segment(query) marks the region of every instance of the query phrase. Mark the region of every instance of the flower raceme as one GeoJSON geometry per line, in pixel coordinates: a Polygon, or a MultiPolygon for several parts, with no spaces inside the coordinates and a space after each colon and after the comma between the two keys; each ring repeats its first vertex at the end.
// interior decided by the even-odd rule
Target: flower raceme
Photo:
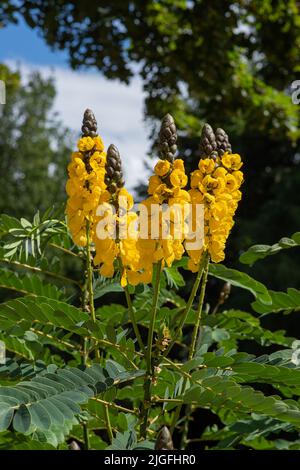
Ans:
{"type": "Polygon", "coordinates": [[[147,233],[139,236],[138,247],[140,254],[140,258],[144,263],[144,272],[148,274],[145,275],[144,282],[150,282],[152,277],[152,270],[153,264],[161,261],[163,265],[171,266],[174,260],[180,260],[184,253],[185,223],[185,219],[188,214],[184,210],[187,206],[190,200],[189,193],[184,189],[188,182],[188,180],[185,170],[183,160],[174,158],[177,149],[176,142],[177,138],[176,127],[172,116],[166,115],[162,122],[159,139],[159,143],[161,158],[156,164],[154,170],[154,175],[150,177],[149,181],[148,190],[149,197],[141,203],[140,210],[146,209],[148,216],[147,233]],[[157,224],[157,230],[153,232],[153,226],[157,224]]]}
{"type": "Polygon", "coordinates": [[[90,236],[93,240],[95,233],[95,217],[96,209],[99,204],[101,193],[106,190],[106,185],[104,181],[105,173],[105,169],[106,155],[101,137],[96,133],[97,129],[97,124],[94,115],[90,110],[86,110],[84,116],[82,129],[83,133],[77,144],[78,150],[72,154],[72,160],[68,167],[68,174],[69,178],[66,185],[66,189],[68,196],[66,212],[68,224],[74,243],[83,247],[87,245],[87,224],[89,224],[90,236]]]}
{"type": "Polygon", "coordinates": [[[124,183],[121,166],[121,160],[118,150],[114,145],[110,145],[107,152],[107,156],[105,168],[105,181],[107,188],[100,197],[100,204],[96,214],[97,221],[95,242],[96,254],[94,260],[94,264],[99,267],[100,274],[106,277],[114,277],[116,263],[121,270],[121,284],[124,288],[128,283],[135,285],[140,281],[136,274],[140,267],[139,262],[140,258],[137,246],[137,232],[135,222],[138,216],[131,210],[134,203],[133,198],[124,187],[124,183]]]}
{"type": "MultiPolygon", "coordinates": [[[[204,243],[201,249],[195,250],[187,250],[189,255],[189,268],[194,272],[198,270],[200,261],[204,251],[208,251],[212,261],[217,263],[223,260],[225,256],[224,251],[227,238],[234,223],[233,218],[241,198],[241,193],[239,189],[243,181],[243,174],[240,170],[242,163],[240,155],[231,153],[231,148],[226,135],[222,130],[218,129],[216,135],[222,133],[223,143],[225,139],[225,146],[218,143],[218,139],[214,139],[211,127],[207,125],[203,128],[201,149],[202,151],[202,157],[199,162],[198,167],[191,175],[191,188],[189,192],[193,211],[197,204],[203,204],[204,208],[204,243]]],[[[193,229],[197,232],[197,225],[198,221],[194,219],[194,225],[193,229]]]]}
{"type": "Polygon", "coordinates": [[[154,174],[149,178],[148,197],[139,204],[139,214],[133,211],[134,200],[124,186],[120,156],[118,150],[114,145],[110,146],[106,155],[102,140],[96,133],[97,123],[91,111],[86,110],[82,128],[83,135],[78,143],[78,151],[73,153],[71,162],[68,167],[69,177],[66,188],[69,196],[66,209],[68,224],[74,242],[80,246],[87,246],[87,228],[90,240],[95,246],[94,265],[98,267],[100,274],[106,277],[114,276],[116,269],[121,271],[121,286],[152,282],[153,265],[159,262],[164,266],[171,266],[175,260],[180,260],[186,250],[189,256],[188,267],[193,273],[198,270],[203,253],[207,252],[213,262],[223,261],[226,242],[234,222],[233,218],[241,196],[240,187],[243,181],[241,156],[233,154],[226,133],[218,128],[215,135],[210,126],[205,125],[203,129],[200,144],[201,157],[197,168],[191,175],[189,192],[185,189],[188,182],[183,160],[175,157],[177,136],[175,123],[171,115],[166,115],[162,122],[159,138],[160,158],[154,168],[154,174]]]}

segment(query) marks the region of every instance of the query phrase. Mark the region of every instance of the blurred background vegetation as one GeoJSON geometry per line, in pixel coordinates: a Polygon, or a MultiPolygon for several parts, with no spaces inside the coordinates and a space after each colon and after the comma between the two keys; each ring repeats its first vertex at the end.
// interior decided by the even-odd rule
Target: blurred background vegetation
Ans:
{"type": "MultiPolygon", "coordinates": [[[[32,28],[36,29],[50,47],[67,51],[71,68],[96,68],[109,79],[117,79],[128,84],[136,72],[142,77],[145,94],[145,118],[148,122],[154,146],[158,122],[167,111],[174,116],[180,134],[179,147],[190,169],[196,167],[198,159],[198,141],[203,122],[209,122],[214,128],[223,127],[230,136],[234,151],[243,155],[245,182],[243,186],[243,199],[237,214],[236,223],[227,247],[226,265],[246,270],[238,261],[238,255],[254,243],[274,243],[284,236],[289,236],[300,228],[300,195],[299,108],[291,101],[290,84],[299,77],[300,67],[299,53],[300,43],[300,6],[297,0],[138,0],[90,1],[44,0],[31,1],[3,0],[0,6],[0,20],[3,27],[22,18],[32,28]]],[[[65,181],[65,167],[71,148],[68,132],[51,112],[55,91],[53,83],[35,75],[27,86],[22,86],[18,76],[1,65],[0,77],[8,83],[7,104],[1,108],[0,149],[0,211],[19,216],[27,216],[52,204],[54,194],[60,194],[65,181]]],[[[300,278],[299,268],[300,256],[287,251],[279,257],[271,257],[251,269],[251,275],[275,290],[285,290],[288,286],[299,288],[300,278]]],[[[231,303],[237,294],[242,307],[244,301],[240,292],[232,295],[231,303]]]]}

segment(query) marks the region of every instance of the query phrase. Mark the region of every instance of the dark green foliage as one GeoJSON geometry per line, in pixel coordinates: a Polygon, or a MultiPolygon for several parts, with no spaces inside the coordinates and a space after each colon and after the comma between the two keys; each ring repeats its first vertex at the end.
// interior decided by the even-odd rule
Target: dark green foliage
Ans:
{"type": "MultiPolygon", "coordinates": [[[[243,448],[262,449],[299,448],[300,410],[299,400],[300,392],[299,340],[286,334],[284,330],[272,331],[264,325],[264,317],[250,311],[207,306],[203,313],[202,324],[194,358],[187,361],[187,350],[191,328],[195,321],[197,304],[190,312],[175,349],[166,360],[161,356],[157,348],[167,334],[172,338],[185,304],[179,293],[185,282],[185,258],[170,268],[165,268],[161,281],[155,332],[154,354],[157,370],[149,419],[151,423],[147,440],[139,438],[139,410],[144,398],[143,384],[146,366],[144,358],[133,336],[127,308],[120,304],[100,304],[96,311],[96,321],[92,322],[88,313],[81,308],[79,300],[80,282],[69,277],[64,282],[50,264],[43,264],[53,243],[68,257],[72,254],[82,264],[81,251],[72,248],[62,221],[58,219],[46,224],[39,250],[29,254],[25,264],[19,244],[14,252],[7,256],[7,245],[19,239],[23,230],[23,242],[28,238],[35,244],[39,228],[32,234],[25,231],[32,225],[25,218],[21,221],[7,216],[0,216],[1,242],[0,262],[5,267],[0,273],[0,287],[14,292],[15,298],[0,303],[0,340],[5,342],[7,359],[0,367],[0,448],[41,449],[66,448],[72,438],[82,447],[83,426],[88,425],[91,449],[153,449],[162,425],[171,426],[178,402],[191,407],[192,419],[197,420],[197,413],[206,410],[218,423],[201,432],[198,427],[190,429],[190,435],[201,442],[209,441],[211,449],[232,449],[243,448]],[[258,356],[247,352],[244,343],[257,345],[263,352],[258,356]],[[112,442],[107,431],[107,411],[113,431],[112,442]],[[87,343],[91,352],[88,359],[84,360],[87,343]],[[101,351],[100,363],[94,352],[96,347],[101,351]],[[297,436],[294,441],[286,436],[297,436]]],[[[209,277],[221,279],[232,284],[232,288],[250,292],[256,298],[252,305],[256,312],[271,314],[290,313],[300,308],[299,292],[290,288],[287,293],[269,291],[265,286],[247,274],[215,264],[210,266],[209,277]]],[[[151,286],[130,287],[135,314],[142,331],[149,327],[149,315],[153,293],[151,286]]],[[[105,280],[94,271],[94,295],[100,303],[107,293],[119,294],[118,279],[105,280]]],[[[297,242],[294,236],[272,248],[258,249],[260,255],[276,252],[297,242]]],[[[256,256],[257,248],[251,247],[244,257],[256,256]]],[[[175,441],[182,431],[180,420],[174,436],[175,441]]],[[[37,227],[46,222],[36,219],[37,227]]]]}

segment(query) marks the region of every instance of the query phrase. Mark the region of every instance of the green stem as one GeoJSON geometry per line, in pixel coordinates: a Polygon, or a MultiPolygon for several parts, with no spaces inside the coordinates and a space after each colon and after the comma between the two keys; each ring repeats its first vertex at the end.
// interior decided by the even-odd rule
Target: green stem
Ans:
{"type": "Polygon", "coordinates": [[[63,247],[54,243],[51,243],[48,245],[67,254],[71,256],[80,259],[84,259],[81,256],[75,253],[70,250],[63,247]]]}
{"type": "Polygon", "coordinates": [[[177,340],[179,336],[183,326],[191,309],[194,300],[201,280],[204,268],[204,260],[203,257],[199,265],[199,269],[192,289],[185,309],[183,313],[179,324],[174,335],[171,343],[162,356],[163,360],[169,353],[173,347],[177,340]]]}
{"type": "MultiPolygon", "coordinates": [[[[96,322],[96,317],[94,304],[93,281],[93,271],[91,261],[90,236],[90,225],[87,221],[86,230],[87,243],[86,248],[86,281],[84,285],[82,294],[83,302],[83,307],[85,310],[88,303],[89,307],[89,311],[91,318],[94,323],[96,322]],[[88,299],[87,296],[87,292],[88,294],[88,299]]],[[[89,450],[90,446],[88,422],[83,423],[83,428],[84,446],[85,450],[89,450]]],[[[85,366],[89,355],[89,351],[86,338],[84,338],[83,351],[83,362],[85,366]]],[[[109,428],[112,433],[109,418],[109,414],[107,417],[107,406],[105,406],[105,416],[108,430],[109,428]]],[[[96,346],[95,352],[96,358],[100,359],[99,349],[96,346]]]]}
{"type": "Polygon", "coordinates": [[[66,277],[62,275],[33,266],[29,265],[25,263],[21,263],[17,261],[12,260],[4,259],[1,258],[0,263],[10,264],[22,269],[26,269],[48,276],[55,278],[65,283],[75,284],[76,285],[80,287],[81,287],[80,283],[77,281],[66,277]]]}
{"type": "Polygon", "coordinates": [[[93,400],[97,402],[105,405],[108,407],[110,407],[116,409],[125,413],[133,414],[135,415],[138,413],[137,410],[124,407],[120,405],[118,405],[113,402],[109,402],[101,399],[97,397],[92,397],[91,400],[93,400]]]}
{"type": "Polygon", "coordinates": [[[200,328],[200,326],[202,315],[205,292],[208,274],[209,262],[209,255],[206,253],[204,256],[204,267],[200,293],[199,297],[199,301],[196,318],[196,322],[193,331],[191,344],[188,359],[191,360],[194,356],[196,349],[197,340],[200,328]]]}
{"type": "Polygon", "coordinates": [[[155,276],[155,282],[153,295],[153,299],[151,315],[150,324],[148,334],[147,348],[146,355],[147,373],[151,374],[152,366],[152,347],[154,331],[157,312],[158,301],[159,293],[160,280],[161,266],[161,261],[156,265],[155,276]]]}
{"type": "MultiPolygon", "coordinates": [[[[198,273],[198,275],[201,270],[200,278],[198,283],[198,287],[201,278],[202,278],[197,311],[196,318],[196,322],[193,330],[191,344],[188,357],[188,360],[191,360],[194,356],[196,348],[197,340],[200,328],[201,318],[202,317],[203,305],[207,280],[209,263],[209,256],[207,252],[203,256],[201,264],[198,273]]],[[[185,415],[186,417],[186,421],[184,425],[180,447],[181,449],[185,447],[185,445],[188,433],[188,421],[191,414],[191,408],[192,407],[188,406],[185,415]]],[[[180,416],[183,404],[180,404],[175,411],[170,429],[171,434],[173,434],[177,422],[180,416]]],[[[185,378],[183,385],[183,394],[185,390],[187,383],[188,378],[185,378]]]]}
{"type": "MultiPolygon", "coordinates": [[[[90,446],[89,433],[88,424],[87,422],[83,422],[82,427],[83,425],[83,436],[84,448],[85,450],[89,450],[90,446]]],[[[81,360],[82,360],[82,363],[85,367],[87,364],[89,351],[88,353],[88,341],[86,337],[84,337],[83,340],[83,352],[81,360]]],[[[87,296],[87,279],[85,274],[85,282],[82,288],[82,308],[85,312],[88,301],[87,296]]]]}
{"type": "Polygon", "coordinates": [[[142,351],[146,351],[140,334],[136,320],[134,311],[130,295],[128,288],[128,286],[125,286],[124,289],[126,299],[128,307],[129,316],[135,333],[139,346],[142,351]]]}
{"type": "Polygon", "coordinates": [[[160,281],[160,276],[162,263],[161,261],[155,265],[155,278],[152,307],[149,327],[148,334],[147,349],[145,354],[146,364],[146,374],[144,384],[144,400],[142,412],[141,437],[146,439],[149,410],[151,406],[151,396],[152,370],[152,348],[157,309],[158,302],[160,281]]]}
{"type": "Polygon", "coordinates": [[[108,436],[110,443],[112,442],[113,438],[113,434],[111,426],[109,414],[109,410],[107,405],[104,405],[104,411],[106,424],[107,426],[107,430],[108,436]]]}
{"type": "Polygon", "coordinates": [[[84,446],[84,450],[88,450],[90,449],[90,445],[89,432],[87,423],[85,423],[83,424],[83,428],[84,446]]]}
{"type": "Polygon", "coordinates": [[[87,239],[86,267],[87,271],[87,285],[89,297],[89,304],[90,312],[92,319],[93,322],[96,322],[95,310],[94,305],[93,282],[93,272],[91,262],[90,240],[90,230],[89,223],[87,223],[87,227],[86,231],[87,239]]]}
{"type": "MultiPolygon", "coordinates": [[[[86,253],[86,260],[87,282],[87,286],[89,302],[89,309],[92,321],[96,324],[96,317],[94,304],[93,281],[93,271],[91,261],[90,238],[90,227],[89,222],[87,222],[86,233],[87,238],[86,253]]],[[[100,360],[100,354],[98,348],[96,347],[95,351],[95,355],[98,360],[100,360]]]]}

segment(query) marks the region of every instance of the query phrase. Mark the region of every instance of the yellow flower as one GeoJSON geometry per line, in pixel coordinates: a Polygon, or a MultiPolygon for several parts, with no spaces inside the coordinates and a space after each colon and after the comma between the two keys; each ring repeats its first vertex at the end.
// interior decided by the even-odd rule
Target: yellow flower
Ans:
{"type": "Polygon", "coordinates": [[[95,145],[94,139],[92,137],[88,136],[89,137],[84,137],[80,138],[77,144],[78,149],[82,152],[84,152],[89,151],[93,149],[95,145]]]}
{"type": "Polygon", "coordinates": [[[184,163],[182,159],[177,159],[176,160],[175,159],[173,163],[173,167],[174,171],[176,169],[183,171],[181,172],[185,172],[184,163]]]}
{"type": "Polygon", "coordinates": [[[213,159],[209,158],[205,158],[207,159],[200,159],[198,166],[199,170],[203,173],[205,174],[209,174],[212,173],[215,167],[215,163],[213,159]]]}
{"type": "Polygon", "coordinates": [[[238,188],[236,187],[238,186],[236,178],[231,174],[227,174],[229,175],[226,175],[226,188],[231,192],[238,188]]]}
{"type": "Polygon", "coordinates": [[[169,171],[171,166],[169,161],[165,160],[159,160],[155,166],[154,171],[157,176],[165,176],[169,171]]]}
{"type": "Polygon", "coordinates": [[[179,159],[172,162],[161,160],[155,165],[155,174],[149,178],[148,192],[151,196],[141,203],[148,210],[148,225],[147,234],[148,238],[140,238],[137,244],[140,257],[138,275],[133,276],[134,280],[139,279],[145,283],[151,282],[153,264],[161,260],[162,266],[166,265],[171,266],[174,260],[180,259],[184,252],[184,248],[183,243],[186,230],[186,223],[184,219],[188,215],[184,205],[190,202],[190,196],[188,192],[182,189],[186,185],[188,180],[185,173],[183,160],[179,159]],[[151,211],[151,205],[160,205],[167,204],[170,206],[168,211],[163,205],[158,215],[151,211]],[[155,236],[151,233],[151,226],[156,217],[159,225],[154,239],[149,237],[155,236]]]}
{"type": "Polygon", "coordinates": [[[188,181],[186,174],[181,170],[177,169],[173,170],[170,176],[170,181],[173,186],[176,187],[182,188],[185,187],[188,181]]]}
{"type": "Polygon", "coordinates": [[[73,197],[78,195],[83,188],[82,184],[81,184],[80,180],[73,178],[74,179],[69,179],[66,184],[66,191],[68,195],[68,196],[73,197]]]}
{"type": "Polygon", "coordinates": [[[79,246],[83,247],[86,246],[87,242],[87,238],[85,233],[84,232],[80,232],[74,236],[73,237],[74,243],[75,243],[79,246]]]}
{"type": "Polygon", "coordinates": [[[204,199],[204,194],[198,190],[196,189],[191,189],[189,192],[191,200],[191,203],[195,205],[195,204],[199,204],[203,203],[204,199]]]}
{"type": "Polygon", "coordinates": [[[231,154],[230,154],[226,152],[225,152],[221,159],[221,162],[223,166],[227,169],[231,169],[231,154]]]}
{"type": "Polygon", "coordinates": [[[93,239],[95,232],[96,211],[102,194],[106,188],[104,180],[105,176],[105,170],[104,166],[106,157],[103,151],[103,142],[99,136],[93,138],[89,136],[83,137],[78,141],[78,152],[73,152],[71,162],[68,166],[68,174],[69,178],[66,184],[66,191],[69,197],[67,203],[66,213],[69,228],[74,242],[80,246],[86,246],[86,233],[87,221],[89,222],[90,230],[90,238],[93,239]]]}
{"type": "Polygon", "coordinates": [[[243,182],[243,173],[240,171],[233,171],[232,174],[232,176],[236,179],[238,187],[240,187],[243,182]]]}
{"type": "Polygon", "coordinates": [[[243,163],[242,164],[241,158],[239,154],[230,154],[227,152],[225,152],[221,160],[222,164],[226,169],[231,170],[238,170],[242,167],[243,163]]]}
{"type": "Polygon", "coordinates": [[[200,189],[202,193],[212,192],[213,190],[218,188],[219,184],[218,179],[213,177],[209,175],[206,175],[203,179],[199,186],[199,190],[200,189]]]}
{"type": "Polygon", "coordinates": [[[118,193],[118,195],[119,207],[125,209],[129,210],[133,207],[134,203],[134,201],[132,195],[128,192],[126,188],[121,188],[118,193]]]}
{"type": "Polygon", "coordinates": [[[195,170],[195,171],[191,173],[191,188],[194,189],[199,187],[199,185],[202,181],[204,177],[204,174],[199,170],[195,170]]]}
{"type": "MultiPolygon", "coordinates": [[[[113,277],[115,269],[114,262],[117,259],[122,267],[121,284],[124,288],[129,281],[129,273],[138,271],[140,267],[139,263],[140,255],[137,246],[137,232],[135,224],[138,215],[133,212],[128,212],[134,205],[133,196],[123,187],[111,194],[108,190],[102,192],[100,199],[104,202],[101,204],[102,214],[98,219],[102,229],[101,234],[102,238],[95,237],[96,255],[94,259],[94,264],[100,267],[100,273],[106,277],[113,277]]],[[[100,230],[98,226],[96,230],[100,230]]],[[[131,275],[130,279],[134,279],[131,275]]]]}
{"type": "Polygon", "coordinates": [[[219,166],[221,167],[218,167],[214,170],[213,177],[217,178],[219,177],[225,179],[225,178],[227,174],[227,170],[223,167],[219,166]]]}
{"type": "Polygon", "coordinates": [[[73,160],[68,166],[68,171],[70,178],[75,177],[79,178],[80,179],[84,179],[87,177],[87,173],[85,165],[82,159],[77,157],[73,159],[73,160]]]}
{"type": "Polygon", "coordinates": [[[90,161],[89,162],[91,167],[96,171],[100,168],[104,168],[106,160],[106,156],[104,152],[100,153],[101,152],[97,151],[93,153],[94,154],[90,157],[90,161]]]}
{"type": "Polygon", "coordinates": [[[148,190],[148,194],[152,195],[156,190],[162,183],[161,179],[156,175],[152,175],[149,179],[148,190]]]}
{"type": "Polygon", "coordinates": [[[96,150],[102,152],[104,151],[104,144],[102,139],[99,135],[93,138],[93,139],[95,147],[96,150]]]}
{"type": "Polygon", "coordinates": [[[171,205],[178,204],[183,205],[189,203],[191,199],[190,196],[190,195],[187,191],[183,190],[178,187],[175,187],[173,190],[173,197],[170,198],[168,202],[170,206],[171,205]]]}
{"type": "Polygon", "coordinates": [[[231,168],[234,170],[238,170],[242,167],[243,163],[242,164],[241,158],[239,154],[232,154],[231,157],[231,168]]]}
{"type": "Polygon", "coordinates": [[[160,203],[165,202],[163,201],[168,198],[172,195],[172,191],[164,182],[157,187],[153,196],[156,203],[160,203]]]}
{"type": "MultiPolygon", "coordinates": [[[[199,161],[199,170],[194,171],[191,176],[191,185],[192,189],[189,192],[191,197],[193,218],[192,222],[193,230],[200,230],[199,225],[201,221],[195,220],[196,214],[195,208],[197,204],[204,204],[204,226],[202,227],[204,234],[204,246],[202,250],[197,250],[188,249],[189,260],[188,267],[191,271],[195,272],[199,269],[199,265],[203,252],[207,250],[212,261],[216,263],[223,261],[225,256],[224,252],[227,238],[234,223],[233,217],[237,208],[241,195],[239,188],[243,181],[243,173],[238,169],[242,167],[241,157],[237,154],[231,154],[227,152],[222,157],[218,157],[216,161],[208,158],[199,161]]],[[[188,238],[187,242],[194,242],[195,236],[190,241],[188,238]]]]}

